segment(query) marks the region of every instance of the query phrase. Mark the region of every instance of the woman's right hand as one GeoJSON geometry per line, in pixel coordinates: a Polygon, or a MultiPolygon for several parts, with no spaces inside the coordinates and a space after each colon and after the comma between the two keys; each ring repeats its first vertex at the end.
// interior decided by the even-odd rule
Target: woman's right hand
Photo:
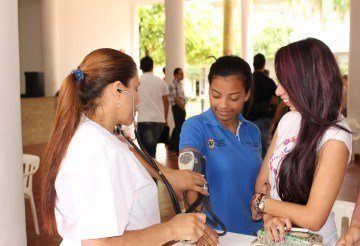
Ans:
{"type": "Polygon", "coordinates": [[[360,245],[360,227],[352,225],[349,228],[344,235],[341,236],[336,245],[339,246],[347,246],[360,245]]]}
{"type": "Polygon", "coordinates": [[[186,214],[179,214],[167,222],[171,230],[171,235],[173,235],[173,240],[180,241],[184,240],[190,243],[194,243],[198,241],[204,234],[205,229],[206,215],[202,213],[190,213],[186,214]]]}
{"type": "Polygon", "coordinates": [[[285,236],[286,232],[291,232],[292,225],[290,220],[289,219],[274,217],[268,214],[264,214],[263,217],[264,224],[264,228],[269,238],[273,241],[277,243],[285,240],[285,236]],[[286,231],[285,230],[286,227],[286,231]]]}

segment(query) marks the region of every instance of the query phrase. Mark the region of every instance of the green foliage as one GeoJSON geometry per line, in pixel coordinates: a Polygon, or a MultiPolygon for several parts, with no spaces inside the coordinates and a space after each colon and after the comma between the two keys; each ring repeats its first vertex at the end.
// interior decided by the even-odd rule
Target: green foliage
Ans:
{"type": "Polygon", "coordinates": [[[348,12],[349,14],[350,4],[350,0],[333,0],[333,6],[335,11],[338,12],[339,15],[341,19],[345,19],[344,18],[348,12]]]}
{"type": "Polygon", "coordinates": [[[139,19],[140,50],[140,58],[141,58],[147,55],[151,56],[154,61],[155,65],[163,65],[165,62],[165,42],[164,38],[165,30],[165,9],[164,4],[153,4],[155,5],[140,7],[138,11],[139,19]]]}
{"type": "MultiPolygon", "coordinates": [[[[294,6],[296,5],[307,10],[310,6],[312,13],[317,12],[321,12],[324,5],[324,1],[331,1],[329,0],[288,0],[288,2],[294,6]]],[[[342,20],[344,18],[348,12],[349,14],[350,6],[350,0],[331,0],[334,9],[342,20]]]]}
{"type": "Polygon", "coordinates": [[[288,27],[273,27],[269,26],[271,27],[265,27],[263,31],[257,36],[255,37],[254,48],[254,54],[260,53],[264,54],[267,60],[274,60],[275,54],[277,50],[281,47],[290,43],[290,36],[293,30],[292,28],[288,27]]]}
{"type": "Polygon", "coordinates": [[[207,59],[211,56],[220,57],[222,52],[222,38],[218,37],[219,30],[222,30],[222,23],[218,21],[214,21],[214,16],[220,10],[203,0],[189,2],[186,9],[185,19],[186,57],[186,62],[191,65],[198,64],[208,64],[213,63],[214,59],[207,59]]]}
{"type": "MultiPolygon", "coordinates": [[[[222,29],[221,23],[213,21],[214,11],[218,12],[220,10],[203,0],[188,2],[187,8],[185,14],[185,41],[186,63],[190,65],[197,64],[208,64],[213,62],[213,59],[206,59],[210,56],[220,56],[222,48],[222,40],[218,35],[218,31],[222,29]]],[[[153,59],[156,65],[164,66],[165,62],[165,42],[164,38],[165,34],[165,11],[164,4],[155,4],[150,6],[140,7],[138,12],[139,16],[140,34],[140,57],[144,57],[146,55],[150,55],[153,59]]]]}

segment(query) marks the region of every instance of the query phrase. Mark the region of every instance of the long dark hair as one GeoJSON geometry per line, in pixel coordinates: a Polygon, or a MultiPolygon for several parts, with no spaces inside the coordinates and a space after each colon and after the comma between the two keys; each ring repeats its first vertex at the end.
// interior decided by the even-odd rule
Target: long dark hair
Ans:
{"type": "Polygon", "coordinates": [[[288,94],[291,101],[297,110],[302,116],[300,128],[296,144],[289,154],[283,159],[277,180],[278,184],[278,193],[281,200],[305,205],[308,200],[313,180],[317,162],[317,147],[319,142],[328,128],[332,126],[349,132],[350,131],[337,124],[342,95],[342,81],[340,72],[336,61],[330,49],[321,41],[313,38],[309,38],[288,45],[279,49],[275,57],[275,71],[280,83],[288,94]]]}
{"type": "Polygon", "coordinates": [[[41,197],[41,210],[44,230],[50,234],[56,233],[55,212],[55,203],[56,197],[55,182],[61,162],[63,159],[69,144],[79,124],[81,113],[91,116],[99,105],[98,99],[106,86],[116,81],[121,81],[124,86],[128,86],[129,80],[135,76],[136,72],[136,65],[131,57],[117,50],[104,48],[96,50],[86,56],[78,68],[84,73],[84,78],[77,81],[74,74],[69,74],[63,82],[59,93],[57,111],[54,126],[42,160],[42,164],[45,168],[42,174],[41,197]]]}

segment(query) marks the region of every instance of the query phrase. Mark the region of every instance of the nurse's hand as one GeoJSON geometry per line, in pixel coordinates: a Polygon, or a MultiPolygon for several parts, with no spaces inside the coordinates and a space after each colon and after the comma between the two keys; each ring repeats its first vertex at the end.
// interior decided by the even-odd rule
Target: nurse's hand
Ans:
{"type": "Polygon", "coordinates": [[[207,225],[206,226],[204,234],[199,240],[196,244],[198,246],[215,246],[219,244],[219,237],[216,231],[211,228],[207,225]]]}
{"type": "Polygon", "coordinates": [[[291,231],[292,225],[290,220],[289,219],[274,217],[270,215],[264,213],[263,218],[264,224],[264,228],[269,238],[276,243],[283,242],[285,239],[285,235],[286,233],[291,231]]]}
{"type": "Polygon", "coordinates": [[[206,219],[206,215],[202,213],[189,213],[187,214],[179,214],[167,222],[169,226],[173,240],[178,241],[186,241],[192,244],[198,241],[204,234],[206,223],[205,225],[206,219]]]}
{"type": "Polygon", "coordinates": [[[164,170],[164,174],[169,181],[171,185],[175,191],[177,196],[179,200],[183,200],[183,192],[188,190],[192,190],[204,195],[208,195],[208,190],[204,188],[204,184],[208,184],[203,176],[204,175],[188,170],[176,170],[168,168],[169,169],[164,170]]]}
{"type": "Polygon", "coordinates": [[[344,235],[341,236],[336,245],[339,246],[347,246],[360,245],[360,227],[353,225],[349,227],[349,228],[344,235]]]}

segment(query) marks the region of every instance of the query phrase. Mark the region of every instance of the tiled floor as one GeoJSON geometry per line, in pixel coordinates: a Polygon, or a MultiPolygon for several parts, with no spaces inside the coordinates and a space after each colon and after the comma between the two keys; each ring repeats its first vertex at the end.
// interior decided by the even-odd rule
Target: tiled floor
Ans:
{"type": "MultiPolygon", "coordinates": [[[[356,193],[360,175],[360,162],[359,159],[354,163],[349,164],[344,181],[338,196],[338,200],[355,201],[356,197],[356,193]]],[[[61,240],[60,236],[48,236],[40,229],[41,232],[39,236],[35,234],[35,231],[32,218],[29,201],[26,199],[26,216],[27,238],[29,246],[54,246],[60,244],[61,240]]],[[[170,200],[165,187],[159,182],[159,198],[161,217],[163,221],[165,221],[172,217],[174,214],[170,200]]],[[[157,154],[156,158],[159,162],[172,168],[177,168],[177,159],[176,155],[168,154],[164,145],[165,144],[159,144],[157,150],[157,154]]],[[[39,194],[40,189],[39,178],[41,170],[41,165],[38,172],[34,177],[34,183],[33,185],[35,202],[37,207],[38,215],[39,217],[39,194]]],[[[37,144],[39,145],[24,146],[24,153],[33,154],[37,155],[41,157],[45,144],[37,144]]]]}

